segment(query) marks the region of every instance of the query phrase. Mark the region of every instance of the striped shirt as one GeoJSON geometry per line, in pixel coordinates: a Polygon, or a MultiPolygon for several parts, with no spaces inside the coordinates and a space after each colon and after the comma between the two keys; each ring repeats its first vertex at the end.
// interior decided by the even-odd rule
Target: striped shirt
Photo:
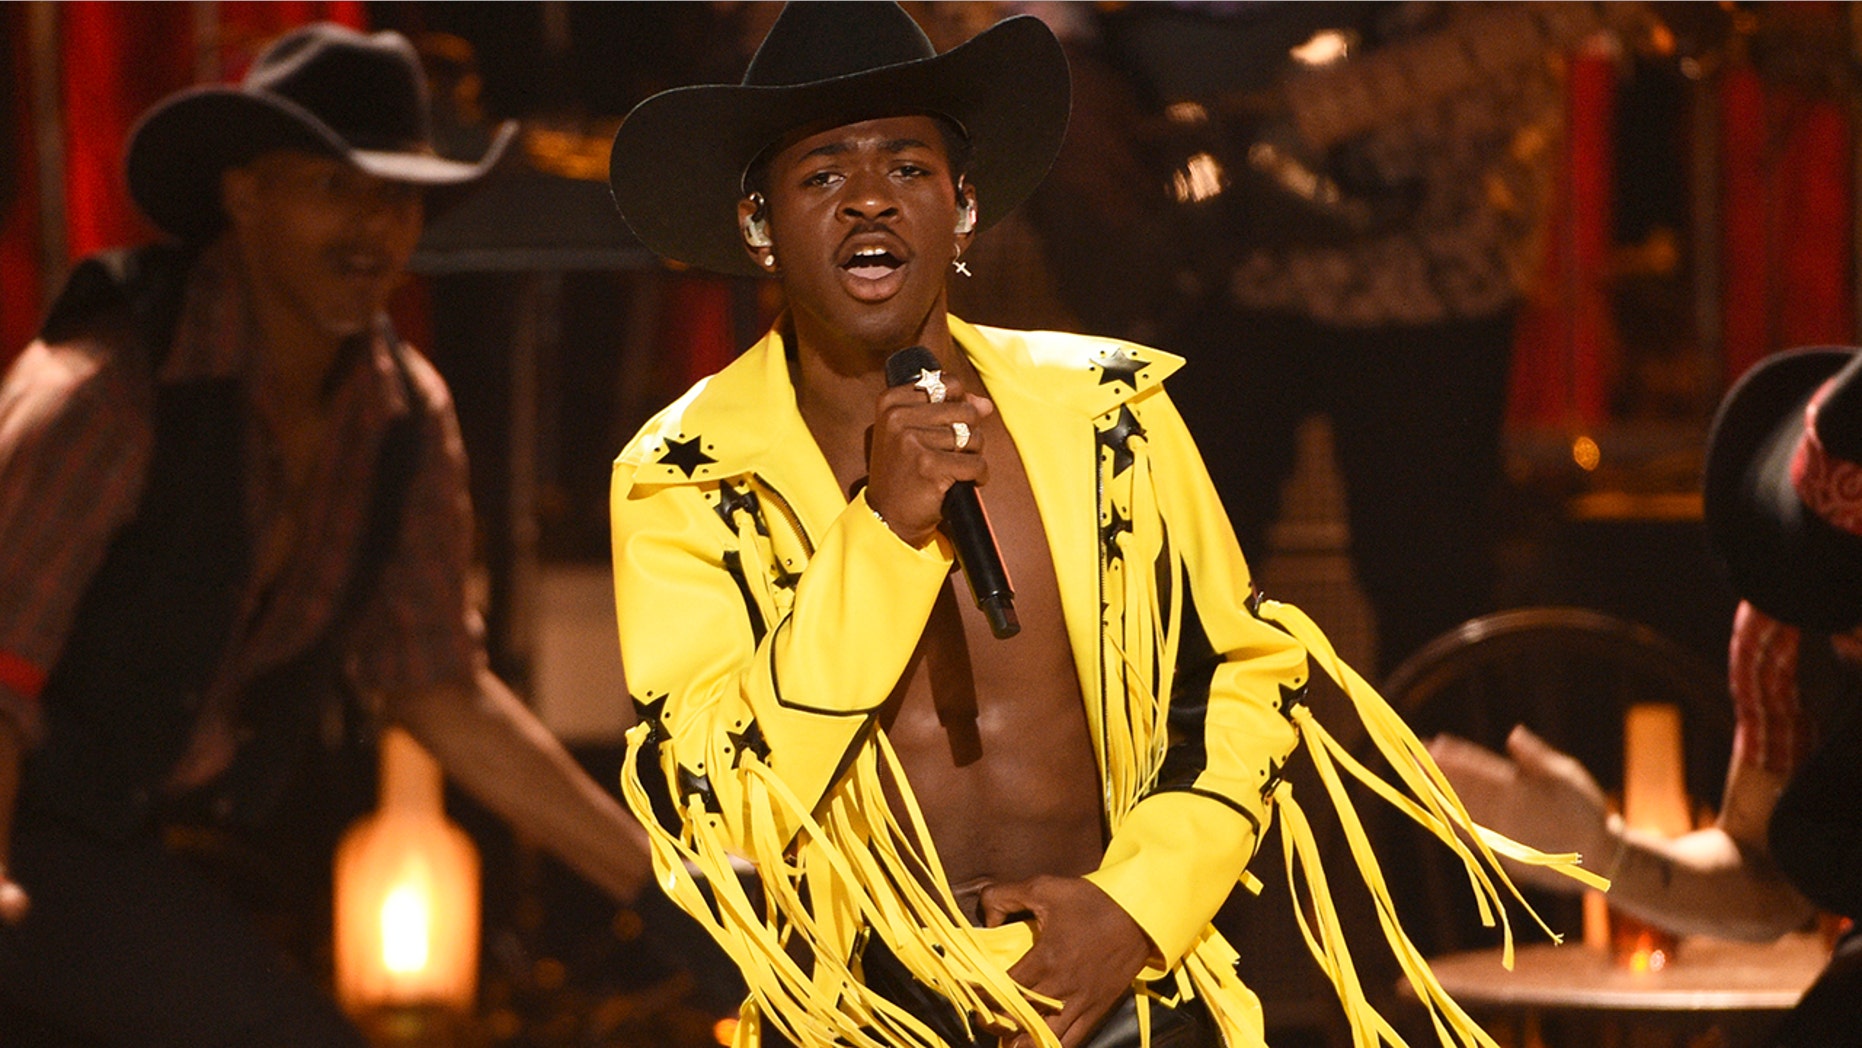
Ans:
{"type": "MultiPolygon", "coordinates": [[[[14,717],[30,738],[43,732],[38,693],[58,659],[84,594],[116,534],[137,513],[153,448],[153,394],[136,354],[82,340],[64,344],[32,343],[0,382],[0,595],[0,712],[14,717]]],[[[254,563],[273,561],[267,580],[247,579],[229,639],[213,672],[187,778],[191,784],[216,774],[230,754],[203,740],[230,737],[231,713],[244,686],[313,645],[339,610],[347,575],[365,534],[380,444],[391,422],[411,411],[389,344],[386,320],[340,359],[326,395],[330,424],[301,490],[289,494],[278,445],[247,403],[245,512],[250,535],[277,534],[280,515],[289,513],[294,540],[272,559],[254,541],[254,563]]],[[[364,693],[407,691],[467,679],[483,660],[482,628],[464,593],[473,535],[463,447],[449,391],[429,362],[405,345],[402,356],[420,400],[420,453],[404,506],[397,546],[344,645],[346,671],[364,693]]],[[[173,345],[156,379],[162,385],[212,378],[239,378],[255,389],[259,347],[238,270],[224,246],[203,254],[190,275],[173,345]]]]}
{"type": "Polygon", "coordinates": [[[1753,767],[1787,777],[1804,761],[1814,743],[1814,729],[1803,708],[1797,679],[1802,638],[1799,628],[1774,620],[1743,600],[1737,607],[1729,654],[1729,688],[1735,706],[1736,721],[1732,760],[1735,765],[1753,767]]]}

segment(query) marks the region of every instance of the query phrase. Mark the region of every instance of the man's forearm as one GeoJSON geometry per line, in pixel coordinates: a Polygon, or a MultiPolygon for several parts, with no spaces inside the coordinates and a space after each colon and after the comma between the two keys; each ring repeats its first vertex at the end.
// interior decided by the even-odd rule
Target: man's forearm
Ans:
{"type": "Polygon", "coordinates": [[[652,878],[647,840],[641,828],[611,795],[594,782],[529,710],[497,677],[484,670],[472,687],[459,686],[388,698],[388,715],[403,724],[437,759],[448,776],[475,798],[506,820],[520,835],[539,844],[583,876],[621,901],[632,902],[652,878]]]}
{"type": "Polygon", "coordinates": [[[1624,912],[1683,934],[1700,934],[1765,942],[1805,924],[1815,909],[1776,869],[1767,856],[1746,852],[1720,828],[1707,828],[1671,840],[1630,830],[1622,833],[1622,850],[1612,874],[1611,905],[1624,912]]]}

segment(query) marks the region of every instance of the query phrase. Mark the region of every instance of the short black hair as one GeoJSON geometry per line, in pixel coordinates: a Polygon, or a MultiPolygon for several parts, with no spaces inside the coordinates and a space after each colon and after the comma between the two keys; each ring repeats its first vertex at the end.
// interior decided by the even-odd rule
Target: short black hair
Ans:
{"type": "MultiPolygon", "coordinates": [[[[905,114],[930,116],[938,128],[945,147],[954,189],[959,188],[967,172],[974,149],[967,131],[954,119],[937,112],[905,114]]],[[[767,196],[769,167],[775,155],[790,143],[826,128],[807,125],[783,136],[760,151],[746,168],[741,180],[743,195],[760,194],[767,196]]],[[[838,120],[827,126],[836,127],[857,121],[838,120]]]]}

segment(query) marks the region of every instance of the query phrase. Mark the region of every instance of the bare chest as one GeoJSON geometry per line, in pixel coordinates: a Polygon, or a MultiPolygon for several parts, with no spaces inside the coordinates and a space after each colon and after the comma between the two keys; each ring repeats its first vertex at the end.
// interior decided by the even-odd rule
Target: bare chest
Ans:
{"type": "Polygon", "coordinates": [[[995,638],[958,570],[947,580],[912,660],[882,718],[953,886],[965,897],[990,881],[1013,881],[1040,874],[1076,875],[1096,867],[1104,847],[1098,769],[1042,519],[1014,443],[997,416],[987,420],[991,482],[979,489],[1013,584],[1021,632],[1006,640],[995,638]]]}

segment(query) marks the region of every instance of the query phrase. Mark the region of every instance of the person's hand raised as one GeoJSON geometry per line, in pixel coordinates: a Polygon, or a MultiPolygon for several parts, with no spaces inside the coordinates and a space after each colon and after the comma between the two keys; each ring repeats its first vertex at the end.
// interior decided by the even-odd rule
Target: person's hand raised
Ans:
{"type": "MultiPolygon", "coordinates": [[[[1605,795],[1593,777],[1575,758],[1553,747],[1522,725],[1514,727],[1507,740],[1507,757],[1456,736],[1440,735],[1428,742],[1429,752],[1448,778],[1475,821],[1503,835],[1546,852],[1579,852],[1586,867],[1603,873],[1619,845],[1605,795]]],[[[1516,879],[1547,890],[1576,891],[1578,883],[1546,868],[1508,862],[1507,869],[1516,879]]]]}

